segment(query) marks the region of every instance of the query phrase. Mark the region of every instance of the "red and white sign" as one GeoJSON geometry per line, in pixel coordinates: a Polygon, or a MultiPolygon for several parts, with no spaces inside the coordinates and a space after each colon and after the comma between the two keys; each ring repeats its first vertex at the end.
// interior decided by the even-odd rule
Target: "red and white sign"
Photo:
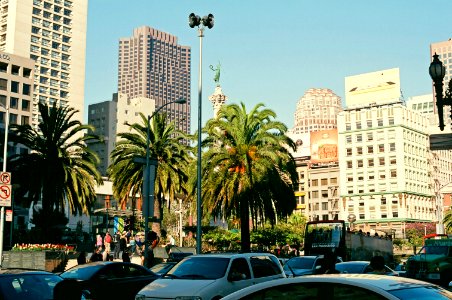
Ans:
{"type": "Polygon", "coordinates": [[[0,185],[0,206],[11,206],[11,185],[1,184],[0,185]]]}
{"type": "Polygon", "coordinates": [[[0,172],[0,182],[1,184],[5,184],[7,185],[11,184],[11,173],[9,172],[0,172]]]}
{"type": "Polygon", "coordinates": [[[6,210],[6,216],[5,221],[8,222],[12,222],[12,210],[6,210]]]}

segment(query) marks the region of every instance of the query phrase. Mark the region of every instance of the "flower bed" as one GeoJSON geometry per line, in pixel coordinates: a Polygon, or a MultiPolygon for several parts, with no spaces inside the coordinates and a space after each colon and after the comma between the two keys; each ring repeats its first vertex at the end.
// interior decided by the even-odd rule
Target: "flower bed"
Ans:
{"type": "Polygon", "coordinates": [[[8,268],[22,268],[44,270],[51,272],[60,272],[64,270],[68,260],[68,253],[74,250],[74,247],[65,245],[47,244],[16,244],[11,250],[4,252],[4,260],[2,266],[8,268]]]}

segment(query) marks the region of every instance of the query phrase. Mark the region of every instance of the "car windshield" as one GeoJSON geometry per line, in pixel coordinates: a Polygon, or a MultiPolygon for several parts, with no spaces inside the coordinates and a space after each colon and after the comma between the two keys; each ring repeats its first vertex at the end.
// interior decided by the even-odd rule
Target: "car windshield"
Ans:
{"type": "Polygon", "coordinates": [[[185,259],[178,264],[170,270],[167,274],[173,278],[182,279],[216,279],[224,277],[230,260],[229,258],[215,257],[205,257],[200,256],[196,257],[190,257],[185,259]]]}
{"type": "Polygon", "coordinates": [[[444,300],[452,298],[452,293],[448,291],[437,286],[425,286],[427,287],[410,288],[395,290],[389,290],[388,292],[400,299],[419,300],[444,300]]]}
{"type": "Polygon", "coordinates": [[[335,265],[336,270],[342,273],[352,273],[350,274],[362,273],[366,265],[360,264],[341,263],[335,265]]]}
{"type": "Polygon", "coordinates": [[[174,266],[176,264],[170,263],[160,263],[162,264],[158,264],[150,268],[151,271],[155,273],[164,273],[166,272],[174,266]]]}
{"type": "Polygon", "coordinates": [[[77,266],[66,271],[60,274],[60,276],[66,279],[73,279],[88,280],[104,265],[92,265],[86,264],[88,265],[83,265],[77,266]]]}
{"type": "Polygon", "coordinates": [[[419,254],[430,254],[443,255],[447,255],[449,246],[424,246],[419,252],[419,254]]]}
{"type": "Polygon", "coordinates": [[[293,258],[286,262],[285,266],[285,269],[289,269],[289,267],[293,269],[312,269],[315,261],[315,258],[293,258]]]}

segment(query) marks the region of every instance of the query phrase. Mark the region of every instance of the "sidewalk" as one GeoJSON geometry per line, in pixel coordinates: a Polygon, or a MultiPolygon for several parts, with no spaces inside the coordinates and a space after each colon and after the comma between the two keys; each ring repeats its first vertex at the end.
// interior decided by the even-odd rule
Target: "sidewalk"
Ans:
{"type": "MultiPolygon", "coordinates": [[[[77,259],[75,258],[73,259],[69,259],[66,265],[65,271],[77,265],[77,259]]],[[[139,256],[134,255],[134,256],[131,257],[131,262],[139,265],[141,264],[141,260],[139,256]]],[[[122,259],[114,259],[114,261],[122,261],[122,259]]],[[[87,257],[88,258],[90,257],[91,253],[89,253],[87,257]]]]}

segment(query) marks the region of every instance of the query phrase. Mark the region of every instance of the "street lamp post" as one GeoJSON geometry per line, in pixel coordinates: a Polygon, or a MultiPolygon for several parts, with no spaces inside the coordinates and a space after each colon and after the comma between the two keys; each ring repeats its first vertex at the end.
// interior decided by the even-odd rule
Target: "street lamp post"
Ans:
{"type": "MultiPolygon", "coordinates": [[[[443,106],[452,106],[452,79],[449,83],[449,89],[447,90],[445,95],[443,95],[443,81],[446,72],[445,67],[439,59],[437,54],[433,55],[433,60],[429,67],[429,73],[434,83],[436,98],[436,104],[438,113],[439,121],[439,127],[442,132],[445,126],[444,122],[443,111],[443,106]]],[[[450,117],[452,118],[452,112],[450,117]]]]}
{"type": "Polygon", "coordinates": [[[145,243],[144,254],[145,260],[149,265],[148,258],[148,246],[149,220],[150,216],[154,217],[154,197],[155,177],[157,165],[157,161],[153,159],[152,161],[150,158],[150,123],[152,118],[161,110],[168,105],[175,103],[180,104],[186,103],[186,99],[180,99],[168,102],[157,108],[152,114],[147,116],[147,124],[146,147],[145,170],[143,185],[143,193],[145,196],[145,201],[143,207],[144,212],[145,228],[145,243]]]}
{"type": "Polygon", "coordinates": [[[201,17],[192,13],[189,16],[189,25],[191,28],[198,27],[199,45],[199,70],[198,93],[198,140],[197,163],[197,222],[196,245],[196,250],[199,255],[202,251],[202,232],[201,228],[202,216],[201,193],[201,144],[202,112],[202,44],[202,39],[205,27],[211,29],[214,25],[214,17],[211,13],[201,19],[201,17]]]}
{"type": "MultiPolygon", "coordinates": [[[[7,150],[8,138],[9,116],[9,105],[8,100],[7,100],[4,106],[6,115],[5,118],[5,129],[4,142],[3,163],[3,169],[2,167],[3,172],[6,172],[7,150]]],[[[3,206],[1,207],[0,216],[0,266],[2,266],[3,260],[3,245],[4,231],[5,207],[3,206]]]]}

